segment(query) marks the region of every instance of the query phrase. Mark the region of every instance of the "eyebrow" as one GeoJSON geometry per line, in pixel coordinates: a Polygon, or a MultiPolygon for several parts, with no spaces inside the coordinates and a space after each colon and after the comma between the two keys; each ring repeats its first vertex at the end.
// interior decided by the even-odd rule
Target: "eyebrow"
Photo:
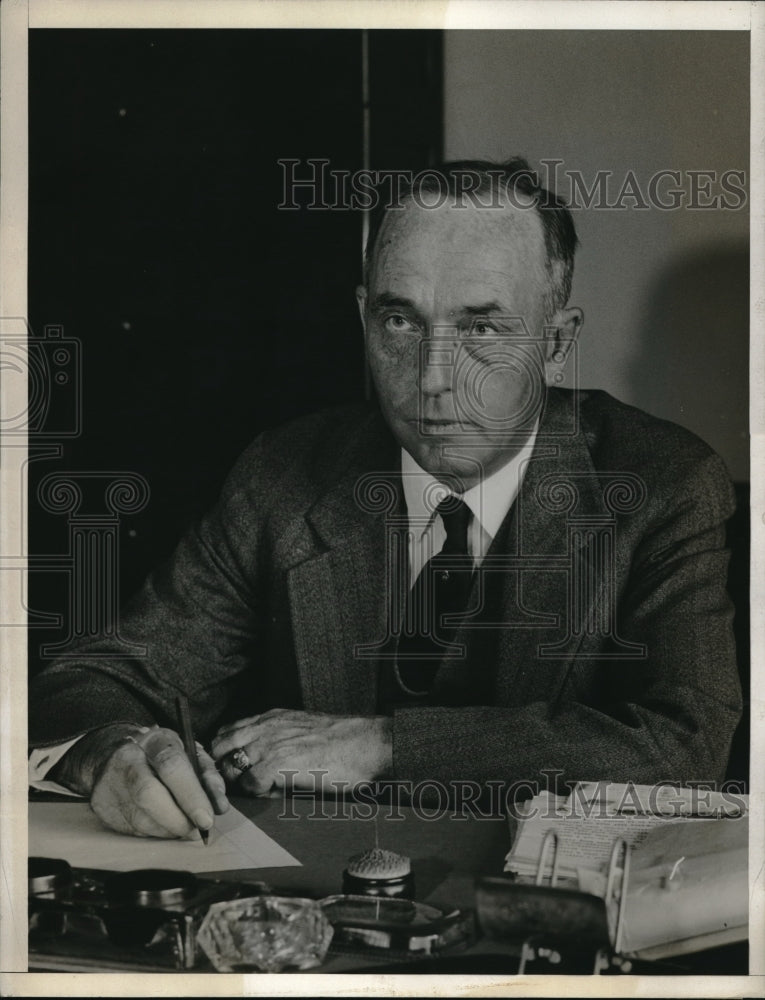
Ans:
{"type": "MultiPolygon", "coordinates": [[[[398,308],[407,309],[419,313],[419,309],[413,301],[406,297],[398,296],[388,292],[383,292],[374,297],[372,304],[372,309],[391,308],[398,308]]],[[[475,305],[467,305],[458,310],[461,314],[471,316],[486,315],[490,313],[508,314],[506,310],[496,299],[488,302],[475,305]]]]}
{"type": "Polygon", "coordinates": [[[372,309],[377,310],[385,308],[397,308],[406,309],[420,313],[412,299],[395,295],[389,292],[381,292],[372,300],[372,309]]]}
{"type": "MultiPolygon", "coordinates": [[[[397,309],[406,310],[420,321],[424,323],[424,317],[417,305],[412,299],[384,291],[375,296],[371,304],[371,311],[376,312],[386,309],[397,309]]],[[[473,305],[465,305],[456,310],[451,315],[457,313],[459,317],[493,316],[513,322],[519,318],[516,314],[508,312],[507,307],[495,300],[491,300],[486,302],[473,305]]]]}
{"type": "Polygon", "coordinates": [[[497,313],[507,315],[507,310],[502,305],[495,301],[492,301],[481,304],[463,306],[460,311],[465,315],[472,316],[486,315],[492,313],[497,313]]]}

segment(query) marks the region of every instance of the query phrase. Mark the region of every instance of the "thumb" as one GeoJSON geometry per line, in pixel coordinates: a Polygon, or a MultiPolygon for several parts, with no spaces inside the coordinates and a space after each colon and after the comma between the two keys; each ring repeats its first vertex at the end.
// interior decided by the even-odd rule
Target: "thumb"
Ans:
{"type": "Polygon", "coordinates": [[[221,814],[229,809],[229,804],[226,794],[226,785],[224,777],[218,770],[214,761],[201,745],[197,743],[196,748],[201,774],[201,782],[211,801],[216,813],[221,814]]]}

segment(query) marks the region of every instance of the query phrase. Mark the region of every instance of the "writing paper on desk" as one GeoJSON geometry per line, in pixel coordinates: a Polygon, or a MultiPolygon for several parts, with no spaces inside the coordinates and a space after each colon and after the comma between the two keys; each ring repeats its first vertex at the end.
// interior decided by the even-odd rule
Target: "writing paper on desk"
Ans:
{"type": "Polygon", "coordinates": [[[113,832],[104,827],[85,802],[32,802],[29,807],[29,855],[65,859],[71,866],[118,871],[146,868],[165,868],[186,870],[195,873],[301,865],[297,860],[233,806],[224,814],[216,817],[207,848],[200,839],[188,840],[168,840],[134,837],[113,832]]]}

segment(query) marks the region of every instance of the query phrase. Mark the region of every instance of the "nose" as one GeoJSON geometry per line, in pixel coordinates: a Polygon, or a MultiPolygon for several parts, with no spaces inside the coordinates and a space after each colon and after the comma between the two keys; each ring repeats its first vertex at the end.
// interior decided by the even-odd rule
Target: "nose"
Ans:
{"type": "Polygon", "coordinates": [[[417,383],[422,394],[428,396],[438,396],[452,391],[456,360],[457,344],[456,339],[441,335],[427,337],[421,341],[417,383]]]}

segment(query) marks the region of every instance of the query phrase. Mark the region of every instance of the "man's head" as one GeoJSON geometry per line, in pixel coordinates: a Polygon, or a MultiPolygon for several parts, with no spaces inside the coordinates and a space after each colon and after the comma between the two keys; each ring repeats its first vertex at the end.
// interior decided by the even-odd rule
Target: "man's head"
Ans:
{"type": "Polygon", "coordinates": [[[514,160],[502,167],[481,162],[446,164],[415,192],[402,192],[401,208],[383,208],[372,221],[367,247],[365,283],[357,292],[365,332],[369,363],[384,415],[396,437],[423,468],[457,488],[467,488],[505,463],[525,442],[541,411],[546,383],[559,373],[583,319],[580,310],[566,308],[571,283],[576,236],[570,213],[554,196],[535,187],[526,161],[514,160]]]}

